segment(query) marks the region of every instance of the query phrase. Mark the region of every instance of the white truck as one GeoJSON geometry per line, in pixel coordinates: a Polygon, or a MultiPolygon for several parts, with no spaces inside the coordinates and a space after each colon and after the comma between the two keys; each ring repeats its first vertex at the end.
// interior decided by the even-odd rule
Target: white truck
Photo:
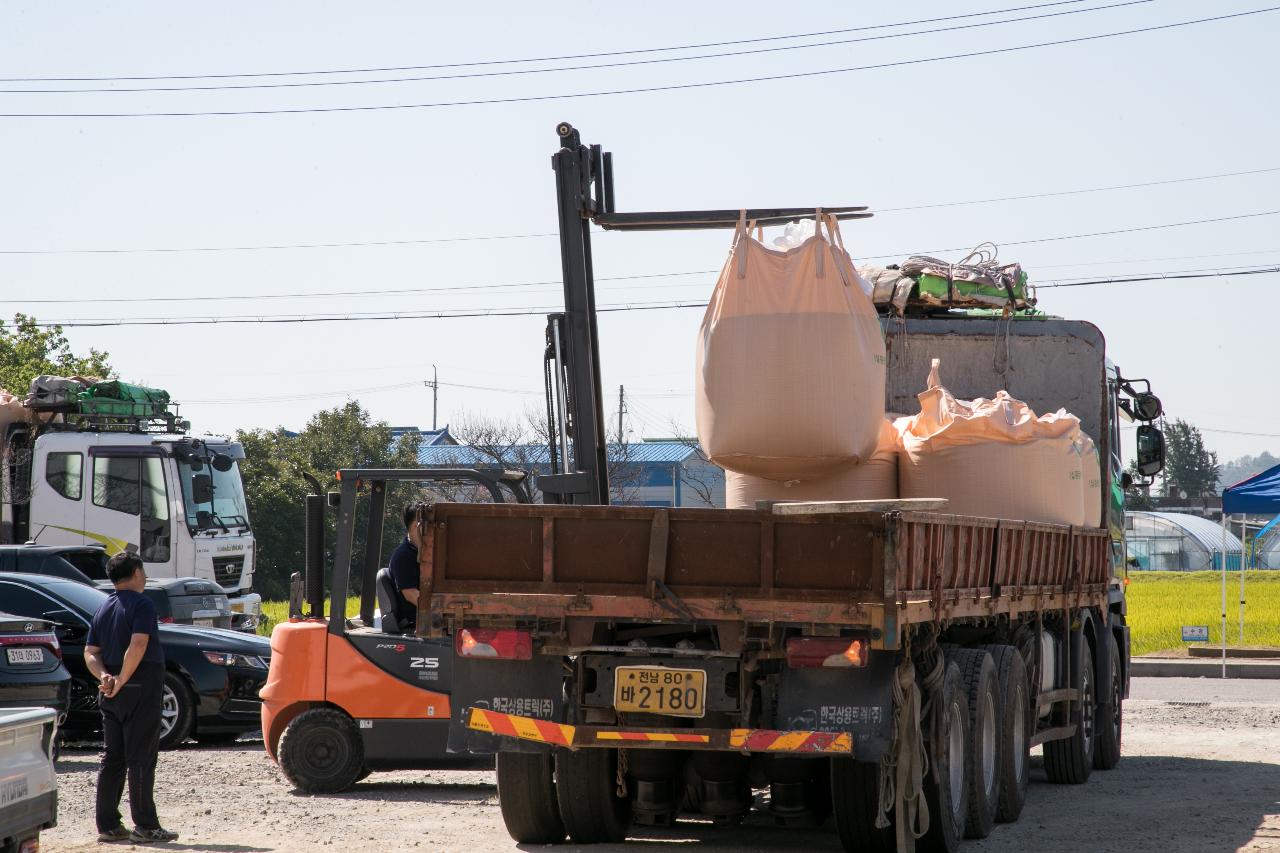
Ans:
{"type": "Polygon", "coordinates": [[[0,853],[36,853],[39,849],[40,831],[56,825],[57,807],[57,785],[53,760],[57,714],[50,708],[20,708],[0,710],[0,853]]]}
{"type": "Polygon", "coordinates": [[[125,549],[138,552],[151,578],[195,577],[216,582],[227,591],[237,628],[253,629],[261,617],[261,596],[253,591],[254,543],[238,461],[244,457],[242,445],[227,438],[189,434],[190,425],[170,410],[167,393],[115,383],[126,388],[116,395],[136,399],[78,398],[66,393],[38,399],[35,393],[25,402],[25,417],[11,412],[3,426],[4,449],[0,509],[0,542],[54,545],[101,545],[109,555],[125,549]]]}

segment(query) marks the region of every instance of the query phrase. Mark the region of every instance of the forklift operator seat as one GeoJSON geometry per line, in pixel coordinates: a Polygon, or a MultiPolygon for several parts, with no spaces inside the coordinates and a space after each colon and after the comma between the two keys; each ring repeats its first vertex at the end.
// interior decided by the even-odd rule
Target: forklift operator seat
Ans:
{"type": "Polygon", "coordinates": [[[397,614],[399,597],[388,567],[383,567],[376,573],[375,584],[376,596],[379,610],[381,614],[381,632],[389,634],[404,634],[404,629],[397,614]]]}

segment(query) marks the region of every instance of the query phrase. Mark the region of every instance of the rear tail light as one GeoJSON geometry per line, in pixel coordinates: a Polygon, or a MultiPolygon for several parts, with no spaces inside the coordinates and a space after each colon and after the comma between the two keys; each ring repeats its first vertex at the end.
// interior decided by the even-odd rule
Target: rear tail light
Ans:
{"type": "Polygon", "coordinates": [[[162,624],[175,624],[175,619],[171,616],[157,618],[158,622],[162,624]]]}
{"type": "Polygon", "coordinates": [[[786,657],[788,665],[794,668],[809,668],[818,667],[841,668],[864,667],[868,660],[868,644],[864,638],[836,637],[792,637],[786,642],[786,657]]]}
{"type": "Polygon", "coordinates": [[[530,660],[532,656],[532,640],[529,632],[511,629],[462,628],[457,634],[455,640],[455,649],[458,657],[530,660]]]}
{"type": "Polygon", "coordinates": [[[26,634],[0,635],[0,646],[41,646],[47,648],[58,658],[62,658],[62,649],[55,633],[34,633],[26,634]]]}

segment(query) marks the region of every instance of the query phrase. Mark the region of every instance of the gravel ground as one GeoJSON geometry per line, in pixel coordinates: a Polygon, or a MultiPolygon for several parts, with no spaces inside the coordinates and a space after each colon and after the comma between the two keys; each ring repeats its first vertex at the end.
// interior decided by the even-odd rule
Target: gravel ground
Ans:
{"type": "MultiPolygon", "coordinates": [[[[1049,785],[1036,757],[1027,806],[1019,823],[999,826],[987,840],[966,842],[968,853],[1117,851],[1163,853],[1280,849],[1280,681],[1218,681],[1206,679],[1135,679],[1131,699],[1126,703],[1125,758],[1117,770],[1096,773],[1083,788],[1049,785]]],[[[376,774],[344,795],[317,797],[294,794],[256,741],[218,749],[190,747],[160,755],[156,794],[164,824],[183,835],[170,849],[246,853],[311,850],[327,846],[340,850],[517,851],[502,827],[492,771],[423,771],[376,774]]],[[[638,850],[757,851],[834,851],[840,848],[832,830],[789,831],[773,827],[765,815],[754,815],[740,828],[724,830],[685,820],[670,830],[636,832],[628,845],[602,845],[579,849],[604,853],[638,850]]],[[[45,851],[97,850],[91,812],[98,753],[67,749],[59,763],[60,825],[42,836],[45,851]]]]}

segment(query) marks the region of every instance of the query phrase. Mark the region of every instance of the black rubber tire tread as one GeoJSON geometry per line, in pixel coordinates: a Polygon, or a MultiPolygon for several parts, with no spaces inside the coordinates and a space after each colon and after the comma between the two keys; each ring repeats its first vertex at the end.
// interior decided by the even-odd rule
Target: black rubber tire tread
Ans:
{"type": "Polygon", "coordinates": [[[629,800],[616,796],[617,750],[592,748],[578,750],[558,749],[555,756],[556,792],[561,817],[570,839],[578,844],[615,843],[624,840],[631,823],[631,806],[629,800]]]}
{"type": "MultiPolygon", "coordinates": [[[[1076,725],[1076,731],[1071,737],[1047,742],[1043,745],[1044,767],[1050,782],[1057,784],[1082,784],[1087,781],[1093,766],[1093,748],[1086,748],[1083,718],[1085,701],[1072,702],[1072,717],[1070,721],[1076,725]]],[[[1086,675],[1090,683],[1094,685],[1094,665],[1088,642],[1082,636],[1075,641],[1080,644],[1080,653],[1073,657],[1074,672],[1073,687],[1080,691],[1086,675]]],[[[1096,712],[1090,697],[1087,712],[1091,716],[1096,712]]]]}
{"type": "Polygon", "coordinates": [[[1110,770],[1117,766],[1121,759],[1123,727],[1123,689],[1119,646],[1114,634],[1108,629],[1103,644],[1110,661],[1111,676],[1106,685],[1099,684],[1095,689],[1100,700],[1105,697],[1109,701],[1106,707],[1099,700],[1095,717],[1095,744],[1093,765],[1095,769],[1110,770]],[[1112,702],[1117,704],[1119,718],[1113,722],[1109,706],[1112,702]]]}
{"type": "Polygon", "coordinates": [[[1018,819],[1024,806],[1029,779],[1030,759],[1030,739],[1035,722],[1031,708],[1030,689],[1022,656],[1016,647],[1009,645],[992,645],[984,647],[992,657],[995,666],[998,689],[1001,744],[1000,763],[1000,788],[997,802],[996,817],[997,822],[1013,822],[1018,819]],[[1024,736],[1022,771],[1018,776],[1014,752],[1013,735],[1016,711],[1009,702],[1013,689],[1020,685],[1023,700],[1024,736]]]}
{"type": "Polygon", "coordinates": [[[953,661],[947,661],[941,687],[933,702],[940,704],[940,724],[928,743],[929,768],[923,784],[930,815],[929,831],[917,842],[917,849],[923,853],[954,853],[962,843],[964,831],[964,816],[967,812],[968,783],[967,776],[962,787],[962,797],[964,801],[959,809],[952,809],[949,781],[950,768],[947,746],[951,716],[948,709],[956,708],[966,729],[962,742],[968,747],[968,705],[959,668],[953,661]],[[953,817],[958,810],[960,816],[957,821],[953,817]]]}
{"type": "Polygon", "coordinates": [[[227,746],[235,744],[242,732],[227,732],[205,733],[197,731],[193,738],[199,743],[204,746],[218,747],[219,746],[227,746]]]}
{"type": "Polygon", "coordinates": [[[363,742],[352,718],[336,708],[321,707],[305,710],[291,721],[281,735],[278,748],[279,764],[286,777],[297,789],[306,793],[335,793],[345,790],[355,784],[364,770],[363,742]],[[320,775],[306,763],[306,740],[327,729],[345,744],[346,750],[330,773],[320,775]]]}
{"type": "Polygon", "coordinates": [[[967,698],[970,723],[968,745],[966,751],[966,772],[969,782],[969,793],[965,832],[966,838],[986,838],[994,827],[999,791],[999,770],[1001,763],[999,721],[999,692],[994,662],[987,650],[979,648],[958,648],[948,655],[960,668],[964,693],[967,698]],[[990,746],[995,752],[991,797],[987,796],[982,775],[981,755],[985,746],[980,711],[985,697],[990,698],[997,728],[994,732],[995,743],[990,746]]]}
{"type": "Polygon", "coordinates": [[[500,809],[505,826],[512,839],[519,843],[538,844],[555,844],[564,840],[566,833],[557,802],[554,781],[555,758],[549,753],[500,752],[497,757],[496,770],[500,809]]]}
{"type": "Polygon", "coordinates": [[[896,847],[893,812],[889,813],[891,826],[882,830],[874,826],[878,808],[880,767],[878,763],[859,762],[851,758],[831,758],[831,773],[832,806],[836,829],[843,848],[847,853],[895,853],[896,847]]]}
{"type": "Polygon", "coordinates": [[[178,707],[178,714],[174,725],[168,734],[159,740],[159,749],[163,750],[174,749],[183,743],[191,734],[194,727],[195,700],[191,690],[183,678],[173,671],[165,671],[164,683],[176,696],[178,707]]]}

